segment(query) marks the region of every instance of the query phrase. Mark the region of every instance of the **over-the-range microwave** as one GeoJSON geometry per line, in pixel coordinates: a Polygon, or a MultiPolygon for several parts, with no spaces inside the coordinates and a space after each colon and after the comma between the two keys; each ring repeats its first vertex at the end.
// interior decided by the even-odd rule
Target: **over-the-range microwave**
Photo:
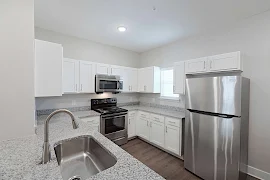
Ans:
{"type": "Polygon", "coordinates": [[[97,94],[105,92],[120,93],[123,89],[123,81],[121,77],[116,75],[110,75],[96,74],[95,79],[95,91],[97,94]]]}

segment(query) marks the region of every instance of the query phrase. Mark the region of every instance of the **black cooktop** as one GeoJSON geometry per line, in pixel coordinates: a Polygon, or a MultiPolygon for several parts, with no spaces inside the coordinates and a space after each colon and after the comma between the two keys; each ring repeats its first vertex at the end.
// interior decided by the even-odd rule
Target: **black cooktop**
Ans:
{"type": "Polygon", "coordinates": [[[105,99],[92,99],[91,102],[91,109],[99,113],[101,113],[101,115],[113,114],[118,113],[127,112],[128,110],[121,108],[117,107],[117,99],[115,98],[107,98],[105,99]]]}

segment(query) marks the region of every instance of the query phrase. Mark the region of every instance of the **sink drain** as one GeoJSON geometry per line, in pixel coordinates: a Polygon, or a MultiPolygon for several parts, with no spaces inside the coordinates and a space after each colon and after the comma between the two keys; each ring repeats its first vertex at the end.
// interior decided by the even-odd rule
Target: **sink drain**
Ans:
{"type": "Polygon", "coordinates": [[[69,178],[69,180],[81,180],[81,177],[77,176],[72,176],[74,177],[69,178]]]}

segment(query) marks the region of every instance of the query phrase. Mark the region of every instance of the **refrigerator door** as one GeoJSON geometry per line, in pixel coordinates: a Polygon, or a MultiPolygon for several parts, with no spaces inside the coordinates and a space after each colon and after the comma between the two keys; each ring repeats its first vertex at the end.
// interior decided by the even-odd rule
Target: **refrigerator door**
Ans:
{"type": "Polygon", "coordinates": [[[185,168],[197,175],[206,180],[238,180],[239,174],[239,167],[238,165],[240,153],[240,129],[241,119],[236,117],[228,118],[213,116],[191,112],[186,109],[185,130],[185,140],[184,163],[185,168]]]}
{"type": "Polygon", "coordinates": [[[222,114],[226,114],[230,115],[241,116],[241,84],[242,76],[219,76],[217,77],[210,77],[194,78],[190,78],[186,80],[186,99],[185,101],[186,105],[186,109],[191,109],[201,111],[217,113],[222,114]]]}

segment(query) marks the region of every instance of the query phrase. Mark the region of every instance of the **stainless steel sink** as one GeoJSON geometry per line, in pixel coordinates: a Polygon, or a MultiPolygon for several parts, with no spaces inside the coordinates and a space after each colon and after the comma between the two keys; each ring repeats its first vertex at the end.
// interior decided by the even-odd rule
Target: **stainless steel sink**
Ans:
{"type": "Polygon", "coordinates": [[[62,176],[64,180],[85,180],[91,176],[96,174],[115,165],[117,161],[115,157],[112,155],[103,147],[91,136],[81,136],[68,140],[60,141],[54,145],[54,148],[58,163],[60,167],[62,176]]]}

